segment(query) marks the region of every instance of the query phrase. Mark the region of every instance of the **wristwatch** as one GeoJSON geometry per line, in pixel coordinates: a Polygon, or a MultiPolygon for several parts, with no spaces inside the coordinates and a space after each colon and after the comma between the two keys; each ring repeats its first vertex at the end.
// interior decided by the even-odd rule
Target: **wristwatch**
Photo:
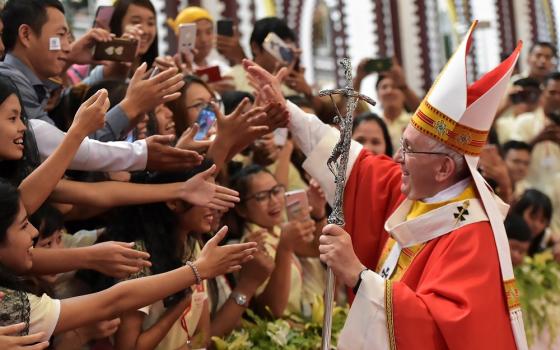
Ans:
{"type": "Polygon", "coordinates": [[[357,294],[358,291],[362,281],[362,277],[365,272],[369,270],[370,269],[366,268],[359,273],[358,280],[356,284],[353,288],[353,290],[352,290],[354,294],[357,294]]]}
{"type": "Polygon", "coordinates": [[[249,298],[246,295],[239,292],[233,291],[230,296],[235,302],[237,305],[245,307],[248,307],[249,298]]]}

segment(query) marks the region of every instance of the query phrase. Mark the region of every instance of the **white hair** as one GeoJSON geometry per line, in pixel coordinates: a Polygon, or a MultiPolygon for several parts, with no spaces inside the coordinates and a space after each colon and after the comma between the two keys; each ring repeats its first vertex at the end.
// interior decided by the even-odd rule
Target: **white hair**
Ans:
{"type": "Polygon", "coordinates": [[[466,161],[463,155],[446,145],[442,143],[431,137],[427,137],[427,145],[431,152],[445,153],[454,161],[455,165],[455,171],[454,175],[459,179],[465,178],[467,171],[467,166],[466,161]]]}

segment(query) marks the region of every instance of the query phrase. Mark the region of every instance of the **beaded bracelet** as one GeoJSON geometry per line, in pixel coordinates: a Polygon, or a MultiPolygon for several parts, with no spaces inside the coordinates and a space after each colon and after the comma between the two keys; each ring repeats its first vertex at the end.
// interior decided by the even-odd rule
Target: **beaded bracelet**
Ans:
{"type": "Polygon", "coordinates": [[[195,266],[193,262],[189,261],[187,261],[186,264],[187,265],[191,268],[195,276],[197,286],[198,285],[200,285],[202,283],[202,279],[197,267],[195,266]]]}

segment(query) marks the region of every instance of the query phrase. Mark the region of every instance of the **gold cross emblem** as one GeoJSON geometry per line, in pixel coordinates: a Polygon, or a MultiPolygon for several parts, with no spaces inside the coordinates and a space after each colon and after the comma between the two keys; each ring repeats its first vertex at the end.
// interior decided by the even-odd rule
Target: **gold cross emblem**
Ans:
{"type": "Polygon", "coordinates": [[[462,203],[462,205],[457,207],[458,212],[453,214],[455,219],[456,219],[455,224],[456,225],[463,221],[467,220],[466,219],[465,217],[470,214],[469,213],[468,208],[470,204],[470,200],[467,200],[462,203]]]}

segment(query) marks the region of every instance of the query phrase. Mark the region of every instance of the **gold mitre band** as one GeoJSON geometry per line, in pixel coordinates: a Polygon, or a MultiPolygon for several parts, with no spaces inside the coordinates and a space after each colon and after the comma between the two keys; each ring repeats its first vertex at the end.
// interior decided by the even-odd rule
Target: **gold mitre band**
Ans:
{"type": "Polygon", "coordinates": [[[431,105],[424,99],[412,117],[411,123],[417,130],[434,138],[447,145],[461,154],[465,154],[477,156],[480,154],[483,147],[486,143],[488,132],[468,127],[455,121],[431,105]]]}

